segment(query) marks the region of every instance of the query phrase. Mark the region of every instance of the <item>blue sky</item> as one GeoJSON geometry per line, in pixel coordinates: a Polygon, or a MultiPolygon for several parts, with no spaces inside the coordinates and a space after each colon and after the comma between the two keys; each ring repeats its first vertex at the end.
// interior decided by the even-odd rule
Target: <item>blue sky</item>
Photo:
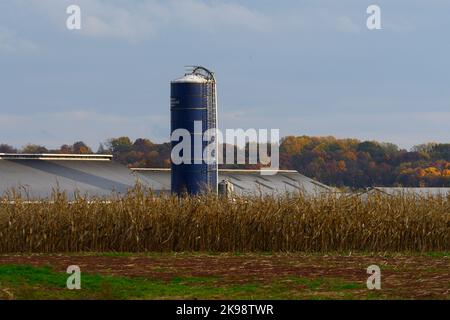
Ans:
{"type": "Polygon", "coordinates": [[[221,128],[280,128],[282,135],[327,135],[393,142],[407,149],[416,144],[433,141],[450,142],[450,18],[450,1],[442,0],[415,1],[349,0],[272,1],[264,0],[231,1],[173,0],[1,0],[0,5],[0,143],[9,143],[19,147],[27,143],[38,143],[52,147],[83,140],[95,149],[101,141],[115,136],[146,137],[158,142],[169,141],[169,81],[183,74],[185,65],[202,64],[216,71],[219,83],[219,119],[221,128]],[[75,3],[82,8],[82,31],[69,31],[66,27],[66,7],[75,3]],[[366,9],[372,3],[382,8],[382,30],[370,31],[366,28],[366,9]]]}

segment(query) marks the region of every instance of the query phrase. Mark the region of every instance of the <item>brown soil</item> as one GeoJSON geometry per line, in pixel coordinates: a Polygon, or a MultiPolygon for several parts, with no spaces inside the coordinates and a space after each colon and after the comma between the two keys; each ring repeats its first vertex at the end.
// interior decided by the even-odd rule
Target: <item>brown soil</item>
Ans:
{"type": "Polygon", "coordinates": [[[0,265],[11,264],[42,266],[51,266],[54,270],[64,272],[69,265],[78,265],[83,272],[110,275],[134,277],[142,277],[169,281],[175,277],[218,277],[221,284],[268,283],[285,280],[294,277],[298,278],[317,279],[324,277],[331,278],[339,278],[349,282],[365,284],[368,276],[366,272],[367,267],[374,264],[380,266],[382,274],[382,292],[392,297],[428,299],[426,298],[450,299],[450,257],[405,256],[387,257],[371,256],[315,256],[293,255],[246,255],[238,256],[226,254],[220,255],[182,255],[143,256],[145,255],[118,257],[86,255],[80,256],[55,255],[47,256],[38,255],[24,256],[0,256],[0,265]]]}

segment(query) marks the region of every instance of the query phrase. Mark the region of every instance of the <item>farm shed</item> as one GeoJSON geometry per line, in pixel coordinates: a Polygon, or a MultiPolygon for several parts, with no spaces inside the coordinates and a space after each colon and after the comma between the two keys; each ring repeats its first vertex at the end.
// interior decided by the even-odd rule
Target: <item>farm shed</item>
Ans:
{"type": "MultiPolygon", "coordinates": [[[[113,161],[111,155],[78,155],[56,154],[0,154],[0,197],[13,190],[20,193],[24,198],[32,200],[49,198],[55,190],[66,193],[71,200],[76,193],[93,197],[110,198],[113,190],[116,194],[124,194],[139,181],[143,186],[153,189],[156,194],[169,193],[171,189],[171,169],[130,169],[125,166],[113,161]]],[[[276,196],[301,192],[310,195],[318,195],[322,193],[334,191],[329,187],[302,175],[295,171],[280,170],[274,175],[261,175],[259,170],[219,170],[219,182],[226,180],[232,184],[235,195],[271,195],[276,196]]]]}
{"type": "Polygon", "coordinates": [[[445,196],[450,195],[450,188],[440,188],[420,187],[416,188],[402,187],[375,187],[368,190],[367,194],[380,193],[393,196],[398,195],[404,195],[404,194],[408,195],[425,196],[423,197],[432,196],[438,196],[440,195],[445,196]]]}
{"type": "MultiPolygon", "coordinates": [[[[259,170],[235,170],[219,170],[219,182],[226,180],[232,184],[235,194],[240,195],[270,195],[277,196],[302,192],[308,195],[316,196],[323,193],[332,192],[333,189],[329,187],[292,170],[279,170],[275,175],[261,175],[259,170]]],[[[133,168],[133,170],[143,184],[151,188],[157,192],[170,192],[171,186],[171,178],[170,169],[150,169],[133,168]]]]}
{"type": "Polygon", "coordinates": [[[27,154],[0,154],[0,197],[13,190],[18,191],[25,198],[30,199],[49,198],[56,188],[62,192],[66,192],[69,198],[73,198],[76,191],[83,195],[102,197],[111,197],[111,190],[122,194],[135,185],[136,178],[128,168],[112,161],[112,156],[106,155],[65,155],[41,154],[37,155],[27,154]]]}

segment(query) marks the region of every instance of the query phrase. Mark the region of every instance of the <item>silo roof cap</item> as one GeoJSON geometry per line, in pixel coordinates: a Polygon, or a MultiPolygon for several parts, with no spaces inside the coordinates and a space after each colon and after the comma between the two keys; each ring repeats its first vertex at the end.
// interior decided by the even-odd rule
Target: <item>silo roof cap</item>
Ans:
{"type": "Polygon", "coordinates": [[[188,74],[183,77],[172,81],[172,83],[204,83],[208,81],[208,80],[201,76],[193,74],[188,74]]]}

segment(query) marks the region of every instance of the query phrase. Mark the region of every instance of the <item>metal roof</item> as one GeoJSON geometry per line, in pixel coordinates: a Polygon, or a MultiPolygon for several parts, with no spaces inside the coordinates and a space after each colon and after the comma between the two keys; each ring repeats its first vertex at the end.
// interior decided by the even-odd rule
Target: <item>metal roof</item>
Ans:
{"type": "Polygon", "coordinates": [[[384,193],[390,195],[394,195],[409,194],[421,196],[427,196],[450,195],[450,188],[444,188],[420,187],[416,188],[400,187],[375,187],[368,191],[371,192],[379,192],[384,193]]]}
{"type": "Polygon", "coordinates": [[[69,198],[73,198],[75,192],[92,197],[111,197],[112,190],[121,195],[136,184],[136,176],[126,167],[111,161],[110,156],[99,156],[85,157],[71,155],[67,157],[59,155],[35,155],[34,158],[18,157],[0,157],[0,197],[13,189],[19,192],[23,196],[30,199],[46,198],[50,197],[56,187],[60,192],[66,192],[69,198]]]}
{"type": "MultiPolygon", "coordinates": [[[[151,188],[156,194],[163,193],[169,193],[171,189],[171,180],[170,169],[130,169],[113,161],[110,155],[16,154],[0,154],[0,197],[14,190],[27,199],[32,200],[49,198],[56,189],[67,194],[70,200],[77,193],[93,197],[110,198],[113,190],[116,194],[124,194],[139,181],[146,187],[151,188]]],[[[308,194],[315,195],[334,190],[329,187],[302,175],[296,171],[280,170],[274,175],[261,175],[260,170],[219,170],[219,182],[227,180],[233,184],[235,193],[239,195],[282,195],[288,193],[297,193],[302,191],[308,194]]]]}
{"type": "MultiPolygon", "coordinates": [[[[239,195],[276,195],[292,194],[302,192],[309,195],[317,195],[326,192],[332,191],[333,189],[325,185],[300,174],[296,171],[286,170],[280,170],[274,175],[261,175],[260,170],[219,170],[219,181],[227,180],[233,184],[235,193],[239,195]]],[[[159,192],[169,192],[171,183],[170,169],[152,169],[132,168],[143,184],[159,192]]]]}
{"type": "Polygon", "coordinates": [[[111,161],[113,157],[112,155],[85,154],[30,154],[4,153],[0,153],[0,160],[79,160],[102,161],[111,161]]]}

